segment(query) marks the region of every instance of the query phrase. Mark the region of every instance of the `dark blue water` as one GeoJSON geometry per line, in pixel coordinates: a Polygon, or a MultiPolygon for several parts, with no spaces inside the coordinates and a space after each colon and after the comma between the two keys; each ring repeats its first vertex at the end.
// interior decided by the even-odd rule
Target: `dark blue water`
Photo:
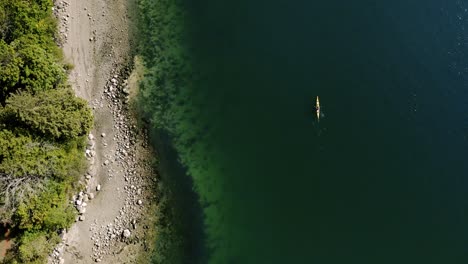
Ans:
{"type": "Polygon", "coordinates": [[[468,84],[467,80],[468,66],[468,3],[460,1],[218,1],[191,1],[187,23],[191,36],[189,46],[194,58],[194,68],[202,74],[191,90],[191,101],[198,118],[193,122],[207,133],[182,154],[201,194],[216,193],[204,206],[213,263],[465,263],[468,259],[468,162],[468,84]],[[313,109],[316,95],[320,96],[325,117],[318,122],[313,109]]]}

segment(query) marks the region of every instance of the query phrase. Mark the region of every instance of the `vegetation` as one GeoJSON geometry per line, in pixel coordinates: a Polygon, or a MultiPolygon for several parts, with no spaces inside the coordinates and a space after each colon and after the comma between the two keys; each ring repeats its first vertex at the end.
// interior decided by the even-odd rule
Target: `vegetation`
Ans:
{"type": "Polygon", "coordinates": [[[75,210],[68,202],[68,197],[77,178],[83,171],[86,165],[83,153],[86,136],[93,125],[92,114],[85,101],[76,97],[67,82],[67,70],[71,69],[72,65],[65,63],[61,51],[55,43],[57,28],[57,23],[52,14],[53,0],[0,0],[0,222],[7,223],[16,231],[15,245],[3,261],[7,263],[44,263],[48,255],[59,239],[57,234],[62,229],[69,227],[75,218],[75,210]]]}
{"type": "MultiPolygon", "coordinates": [[[[207,246],[210,252],[209,263],[225,263],[226,250],[230,247],[226,243],[225,223],[229,220],[226,213],[228,204],[221,205],[224,183],[221,177],[221,167],[211,162],[213,150],[208,143],[208,138],[214,134],[211,125],[203,122],[203,114],[198,110],[210,102],[202,101],[204,97],[198,83],[205,78],[201,72],[197,72],[194,66],[195,56],[190,50],[190,30],[186,8],[183,1],[163,0],[139,0],[142,15],[139,28],[142,32],[141,51],[147,68],[144,80],[141,82],[138,103],[143,116],[149,121],[153,133],[157,134],[161,133],[169,135],[182,163],[187,169],[188,173],[193,179],[195,189],[198,194],[203,211],[207,246]]],[[[177,224],[177,213],[167,209],[166,213],[170,224],[162,221],[157,242],[159,249],[155,255],[154,263],[180,263],[184,262],[174,253],[174,248],[179,247],[177,224]]]]}
{"type": "Polygon", "coordinates": [[[18,125],[24,126],[29,128],[31,132],[49,139],[56,140],[70,140],[87,134],[91,127],[92,123],[92,117],[85,101],[81,99],[76,98],[70,89],[58,89],[54,90],[37,92],[34,96],[30,93],[18,93],[13,95],[7,99],[7,103],[4,109],[4,114],[9,122],[18,125]]]}
{"type": "MultiPolygon", "coordinates": [[[[164,0],[160,1],[148,0],[139,0],[139,4],[141,16],[139,22],[140,44],[146,70],[144,78],[140,82],[137,105],[143,118],[150,121],[151,132],[166,131],[172,135],[175,131],[172,107],[176,102],[181,87],[187,83],[190,65],[184,58],[180,45],[184,27],[179,23],[183,14],[180,1],[164,0]]],[[[175,201],[176,197],[166,179],[160,177],[158,186],[155,191],[158,195],[158,216],[156,222],[156,236],[153,249],[152,263],[183,263],[187,262],[184,250],[186,242],[182,233],[180,209],[175,201]]],[[[193,259],[189,261],[195,263],[193,259]]]]}

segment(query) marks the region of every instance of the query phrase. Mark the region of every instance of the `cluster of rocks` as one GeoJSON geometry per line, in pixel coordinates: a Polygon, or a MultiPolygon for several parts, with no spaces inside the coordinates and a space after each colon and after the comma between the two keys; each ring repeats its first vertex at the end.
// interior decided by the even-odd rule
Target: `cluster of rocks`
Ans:
{"type": "MultiPolygon", "coordinates": [[[[52,9],[54,15],[57,19],[59,23],[59,30],[61,37],[60,39],[56,40],[58,45],[61,46],[68,41],[69,21],[73,18],[67,10],[70,5],[68,1],[57,1],[52,9]]],[[[92,35],[89,39],[89,41],[96,41],[96,30],[92,30],[92,35]]],[[[97,20],[90,14],[92,13],[87,13],[87,17],[88,17],[90,21],[94,22],[97,20]]],[[[86,11],[89,9],[86,7],[84,7],[84,11],[86,11]]],[[[105,12],[104,10],[102,16],[105,16],[105,12]]]]}
{"type": "MultiPolygon", "coordinates": [[[[92,189],[92,184],[95,184],[95,181],[93,181],[96,175],[95,171],[93,168],[95,161],[96,152],[95,151],[96,140],[93,134],[90,133],[88,136],[88,141],[87,146],[85,152],[85,156],[91,166],[89,168],[85,175],[85,189],[72,196],[71,202],[75,207],[78,212],[78,216],[76,220],[79,221],[84,221],[85,219],[86,207],[89,201],[93,199],[95,195],[92,189]]],[[[98,184],[94,190],[100,191],[102,185],[98,184]]]]}
{"type": "MultiPolygon", "coordinates": [[[[121,173],[125,183],[124,187],[125,199],[124,205],[119,211],[119,215],[110,223],[104,223],[100,225],[96,222],[90,229],[93,234],[91,238],[93,242],[93,258],[96,262],[100,262],[105,254],[113,254],[116,248],[118,243],[127,243],[132,240],[139,239],[136,231],[138,223],[142,215],[145,197],[147,185],[143,177],[141,172],[148,169],[142,167],[142,163],[138,161],[138,156],[136,155],[137,139],[138,134],[133,120],[129,116],[127,105],[129,100],[129,91],[126,79],[118,74],[113,74],[107,83],[101,98],[106,104],[113,116],[114,131],[112,139],[116,145],[115,151],[103,161],[102,166],[105,168],[111,164],[118,165],[113,167],[117,167],[122,169],[121,173]]],[[[110,167],[107,171],[110,180],[118,173],[110,167]]],[[[102,102],[95,102],[94,107],[102,106],[102,102]]],[[[101,134],[101,137],[109,137],[105,134],[101,134]]],[[[141,141],[146,143],[146,138],[141,141]]]]}
{"type": "Polygon", "coordinates": [[[64,264],[65,262],[64,258],[60,256],[64,253],[63,252],[65,247],[65,243],[61,242],[55,247],[51,255],[51,262],[55,264],[64,264]]]}
{"type": "MultiPolygon", "coordinates": [[[[104,91],[104,95],[110,100],[113,105],[118,105],[119,103],[124,104],[128,104],[129,98],[130,93],[127,79],[123,79],[123,81],[119,81],[119,75],[116,74],[109,80],[104,91]]],[[[126,108],[124,106],[116,107],[109,105],[114,114],[114,118],[120,119],[121,113],[126,108]]],[[[124,122],[121,120],[117,120],[115,121],[124,122]]]]}
{"type": "MultiPolygon", "coordinates": [[[[115,151],[113,148],[111,154],[103,156],[100,164],[95,164],[96,150],[96,138],[92,133],[88,137],[88,143],[84,154],[91,165],[85,176],[86,185],[83,190],[73,196],[71,201],[78,212],[77,222],[85,220],[86,208],[88,204],[95,196],[94,191],[101,191],[101,185],[96,182],[95,166],[101,166],[101,174],[107,173],[109,180],[118,175],[122,175],[124,183],[123,190],[116,190],[124,192],[124,205],[119,210],[118,216],[110,223],[100,223],[96,220],[89,228],[92,233],[91,239],[93,243],[93,260],[100,263],[104,256],[110,254],[115,254],[121,243],[125,244],[130,242],[139,240],[137,225],[141,218],[149,193],[145,190],[149,189],[148,173],[151,169],[148,162],[140,161],[136,149],[138,143],[141,148],[147,148],[147,138],[145,133],[137,133],[137,129],[133,119],[129,115],[127,104],[129,99],[129,93],[127,81],[117,74],[113,74],[107,83],[100,100],[92,102],[93,109],[108,107],[113,116],[114,132],[110,135],[100,133],[102,146],[106,147],[108,141],[112,140],[115,144],[115,151]]],[[[60,261],[60,254],[51,256],[60,261]]]]}
{"type": "MultiPolygon", "coordinates": [[[[88,143],[85,151],[85,155],[87,159],[91,166],[90,167],[84,176],[86,184],[84,189],[71,197],[70,203],[74,206],[77,211],[77,217],[75,221],[84,221],[88,203],[95,198],[95,194],[91,188],[92,185],[91,180],[95,178],[95,173],[93,169],[94,159],[96,155],[95,148],[96,143],[95,138],[93,134],[88,134],[88,143]]],[[[66,261],[62,257],[64,247],[68,245],[64,239],[66,234],[66,230],[62,230],[60,234],[62,238],[62,242],[57,245],[50,256],[49,263],[58,264],[62,264],[66,261]]],[[[102,186],[98,183],[94,190],[100,191],[102,186]]]]}
{"type": "Polygon", "coordinates": [[[69,24],[69,20],[73,18],[70,15],[67,11],[67,10],[69,6],[69,2],[67,1],[56,1],[54,7],[52,7],[52,9],[53,13],[58,20],[61,38],[60,40],[56,40],[57,42],[60,46],[65,42],[68,40],[69,24]]]}
{"type": "MultiPolygon", "coordinates": [[[[128,106],[130,91],[126,77],[130,71],[128,67],[119,72],[115,70],[111,71],[100,98],[96,98],[91,104],[96,113],[107,112],[112,113],[113,127],[112,131],[106,130],[107,134],[101,131],[88,135],[88,143],[84,154],[91,166],[83,177],[81,190],[74,195],[70,201],[77,211],[77,222],[84,221],[78,224],[89,226],[93,248],[92,259],[96,262],[101,262],[105,255],[116,254],[122,247],[131,242],[139,242],[141,235],[142,223],[141,219],[146,206],[150,204],[148,188],[150,183],[149,173],[151,168],[148,162],[142,160],[135,149],[147,148],[147,141],[146,134],[138,132],[133,118],[129,115],[128,106]],[[94,219],[89,205],[102,188],[101,184],[105,187],[106,195],[110,192],[118,197],[119,203],[117,216],[110,221],[94,219]],[[103,181],[107,175],[109,181],[120,178],[125,184],[116,190],[112,190],[103,181]],[[107,152],[105,156],[103,151],[107,152]]],[[[74,17],[68,12],[70,0],[54,0],[55,5],[53,11],[59,22],[61,37],[57,42],[60,46],[68,40],[69,24],[74,17]]],[[[64,263],[63,250],[70,250],[66,237],[66,230],[61,233],[63,240],[54,250],[49,261],[54,264],[64,263]]],[[[91,24],[99,19],[100,11],[93,10],[94,17],[85,6],[79,18],[87,15],[91,24]]],[[[96,30],[92,30],[89,41],[96,41],[96,30]]],[[[113,69],[120,68],[115,59],[113,69]]],[[[106,10],[102,10],[102,16],[106,16],[106,10]]],[[[112,51],[115,46],[111,46],[112,51]]]]}
{"type": "MultiPolygon", "coordinates": [[[[74,195],[72,199],[74,201],[74,205],[79,215],[77,220],[81,221],[85,220],[86,207],[88,202],[94,198],[94,194],[93,192],[85,193],[83,191],[79,192],[78,196],[74,195]]],[[[100,185],[98,185],[96,189],[98,192],[100,189],[100,185]]]]}

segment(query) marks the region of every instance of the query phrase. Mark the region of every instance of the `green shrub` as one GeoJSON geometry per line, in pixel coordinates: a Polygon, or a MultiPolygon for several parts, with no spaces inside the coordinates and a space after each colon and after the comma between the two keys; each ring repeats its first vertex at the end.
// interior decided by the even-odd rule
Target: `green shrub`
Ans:
{"type": "Polygon", "coordinates": [[[14,87],[19,81],[21,61],[16,52],[11,46],[7,44],[2,40],[0,40],[0,84],[2,84],[2,89],[5,91],[9,89],[9,87],[14,87]]]}
{"type": "Polygon", "coordinates": [[[18,227],[20,230],[31,231],[52,231],[52,232],[69,227],[75,218],[75,210],[67,201],[66,193],[67,189],[66,184],[52,181],[48,181],[46,186],[45,191],[31,197],[28,200],[21,203],[16,211],[13,219],[18,223],[18,227]]]}
{"type": "Polygon", "coordinates": [[[20,246],[18,248],[18,259],[20,263],[41,264],[46,263],[48,255],[52,250],[55,244],[59,242],[60,238],[55,234],[47,234],[44,232],[26,232],[21,238],[19,242],[20,246]]]}

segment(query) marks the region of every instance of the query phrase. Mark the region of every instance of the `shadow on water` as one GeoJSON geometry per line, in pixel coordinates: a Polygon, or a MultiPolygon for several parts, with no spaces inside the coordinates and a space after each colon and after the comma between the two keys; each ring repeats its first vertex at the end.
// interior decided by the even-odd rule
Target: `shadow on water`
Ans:
{"type": "Polygon", "coordinates": [[[203,213],[198,196],[194,190],[192,178],[187,174],[187,170],[180,164],[178,155],[172,144],[171,138],[165,133],[159,131],[151,133],[151,141],[157,150],[159,160],[158,169],[164,188],[165,195],[168,195],[171,216],[169,220],[174,225],[176,234],[171,237],[172,239],[179,238],[175,243],[177,248],[169,250],[175,250],[179,256],[176,256],[177,263],[188,263],[192,264],[201,263],[206,263],[206,251],[204,247],[203,217],[203,213]]]}

